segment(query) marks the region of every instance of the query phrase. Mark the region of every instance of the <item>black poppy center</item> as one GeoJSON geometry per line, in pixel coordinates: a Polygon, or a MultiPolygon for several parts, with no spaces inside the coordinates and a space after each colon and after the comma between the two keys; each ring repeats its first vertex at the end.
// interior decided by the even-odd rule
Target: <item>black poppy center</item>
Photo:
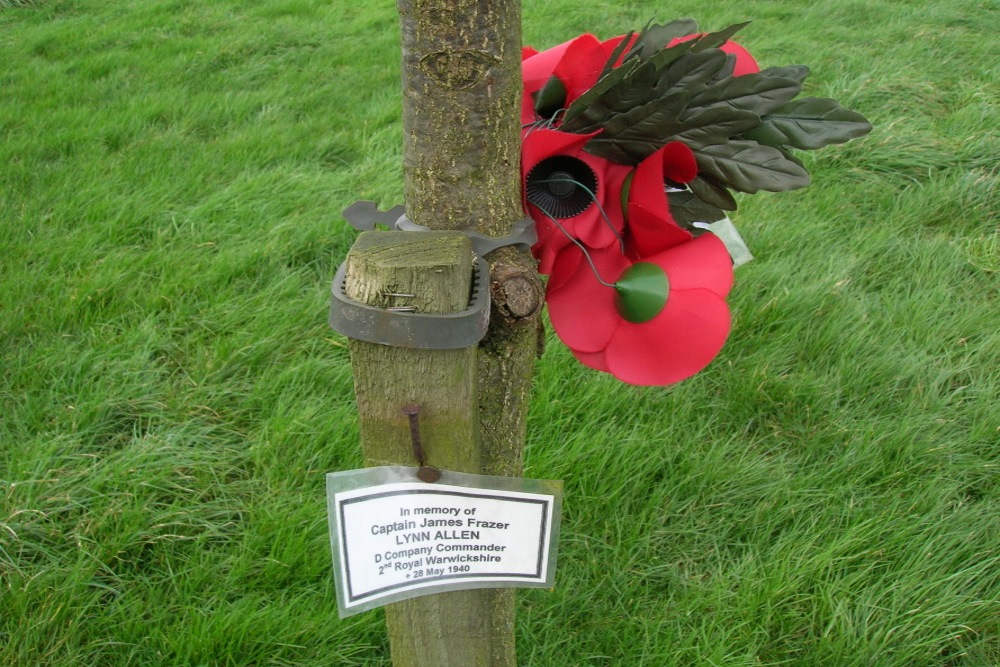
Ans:
{"type": "Polygon", "coordinates": [[[580,214],[590,206],[596,196],[598,184],[596,175],[590,167],[580,159],[568,156],[554,156],[541,161],[527,174],[525,191],[527,200],[549,215],[555,218],[569,218],[580,214]]]}

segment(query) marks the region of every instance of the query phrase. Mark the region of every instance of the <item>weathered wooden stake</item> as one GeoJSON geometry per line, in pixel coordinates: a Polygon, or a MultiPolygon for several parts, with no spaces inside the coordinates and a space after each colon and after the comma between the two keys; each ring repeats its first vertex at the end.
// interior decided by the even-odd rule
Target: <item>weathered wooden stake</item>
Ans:
{"type": "MultiPolygon", "coordinates": [[[[405,193],[407,214],[416,223],[435,230],[471,230],[504,237],[523,215],[520,192],[520,0],[398,0],[402,31],[405,193]]],[[[529,254],[508,246],[490,255],[493,310],[489,332],[478,348],[444,352],[400,349],[352,341],[351,348],[366,464],[414,464],[404,404],[421,404],[420,425],[429,465],[461,471],[510,476],[520,475],[532,370],[538,344],[538,318],[543,294],[529,254]]],[[[516,663],[514,645],[514,595],[511,589],[487,589],[436,594],[388,605],[386,613],[394,667],[513,667],[516,663]]],[[[468,305],[471,250],[462,234],[426,235],[368,232],[361,237],[349,256],[347,295],[354,299],[382,307],[416,304],[383,294],[418,294],[420,312],[449,312],[468,305]]]]}

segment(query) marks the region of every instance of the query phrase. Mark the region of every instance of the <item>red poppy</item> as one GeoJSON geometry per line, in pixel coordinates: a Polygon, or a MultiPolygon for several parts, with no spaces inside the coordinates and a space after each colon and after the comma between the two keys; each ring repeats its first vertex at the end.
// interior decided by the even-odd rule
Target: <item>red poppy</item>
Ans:
{"type": "Polygon", "coordinates": [[[524,131],[522,145],[522,191],[526,210],[536,223],[538,241],[533,249],[540,262],[539,271],[544,274],[549,273],[556,256],[561,250],[572,243],[570,236],[591,248],[601,248],[620,243],[624,225],[621,194],[624,181],[631,169],[585,152],[582,148],[595,134],[573,134],[553,130],[529,128],[524,131]]]}
{"type": "Polygon", "coordinates": [[[693,151],[686,145],[680,142],[672,142],[665,145],[640,163],[636,168],[627,187],[627,216],[628,238],[631,257],[649,256],[690,239],[692,235],[677,224],[670,213],[665,185],[668,181],[677,184],[687,183],[697,175],[697,165],[693,151]]]}
{"type": "Polygon", "coordinates": [[[550,317],[556,333],[582,363],[635,385],[664,385],[676,383],[702,370],[721,350],[730,330],[730,315],[725,299],[732,285],[732,261],[723,243],[712,234],[707,233],[635,262],[630,260],[614,247],[590,252],[593,269],[577,247],[566,248],[555,261],[547,294],[550,317]],[[632,269],[641,265],[655,274],[662,274],[663,294],[657,310],[637,318],[622,306],[622,286],[632,269]],[[604,281],[616,281],[616,288],[602,284],[594,273],[594,268],[604,281]]]}

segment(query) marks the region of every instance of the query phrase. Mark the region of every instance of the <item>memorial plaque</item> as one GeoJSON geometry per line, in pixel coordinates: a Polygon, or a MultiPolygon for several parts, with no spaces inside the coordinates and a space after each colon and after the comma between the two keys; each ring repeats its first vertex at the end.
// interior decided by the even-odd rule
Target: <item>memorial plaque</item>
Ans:
{"type": "Polygon", "coordinates": [[[499,587],[553,587],[561,503],[561,482],[484,476],[444,471],[436,484],[417,481],[415,468],[392,466],[327,474],[330,531],[340,615],[344,617],[397,600],[450,590],[499,587]]]}

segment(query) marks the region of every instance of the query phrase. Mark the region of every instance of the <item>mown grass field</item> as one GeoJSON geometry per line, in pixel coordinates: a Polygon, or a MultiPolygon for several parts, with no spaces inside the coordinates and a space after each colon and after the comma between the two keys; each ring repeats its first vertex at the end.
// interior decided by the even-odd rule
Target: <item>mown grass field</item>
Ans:
{"type": "MultiPolygon", "coordinates": [[[[325,518],[324,473],[361,465],[346,341],[326,327],[329,281],[355,236],[338,213],[357,198],[397,204],[402,193],[398,29],[390,0],[0,0],[0,665],[389,665],[382,611],[337,619],[325,518]]],[[[526,458],[528,476],[566,481],[558,586],[518,593],[519,663],[532,666],[618,665],[985,666],[1000,664],[1000,230],[999,6],[995,0],[834,0],[809,6],[775,0],[692,2],[524,0],[524,41],[541,48],[590,30],[605,38],[657,19],[693,16],[710,29],[753,18],[741,37],[763,65],[809,64],[805,94],[837,98],[876,125],[868,138],[803,156],[815,181],[806,191],[743,198],[736,222],[758,259],[737,271],[731,341],[707,371],[671,389],[636,389],[582,368],[553,338],[538,365],[526,458]]]]}

